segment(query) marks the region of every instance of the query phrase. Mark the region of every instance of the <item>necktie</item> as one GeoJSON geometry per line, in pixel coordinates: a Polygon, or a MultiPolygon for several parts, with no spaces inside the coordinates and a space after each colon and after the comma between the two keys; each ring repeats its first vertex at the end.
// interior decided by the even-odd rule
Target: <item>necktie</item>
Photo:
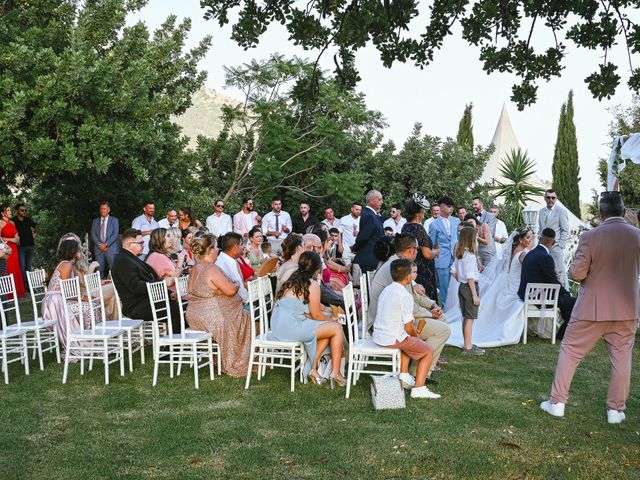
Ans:
{"type": "Polygon", "coordinates": [[[546,228],[547,225],[552,211],[552,209],[547,209],[545,217],[544,227],[546,228]]]}
{"type": "Polygon", "coordinates": [[[103,218],[101,221],[101,227],[100,234],[101,242],[104,243],[106,239],[106,219],[103,218]]]}
{"type": "Polygon", "coordinates": [[[279,215],[276,215],[275,218],[275,231],[279,231],[279,215]]]}

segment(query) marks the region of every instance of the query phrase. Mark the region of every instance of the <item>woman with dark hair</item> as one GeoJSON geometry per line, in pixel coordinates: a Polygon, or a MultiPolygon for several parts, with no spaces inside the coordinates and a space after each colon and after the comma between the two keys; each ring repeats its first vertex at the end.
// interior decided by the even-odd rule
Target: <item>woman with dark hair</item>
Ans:
{"type": "Polygon", "coordinates": [[[303,239],[302,235],[294,233],[290,233],[284,240],[281,245],[284,262],[277,268],[277,276],[276,291],[279,291],[281,286],[298,267],[298,260],[303,251],[303,239]]]}
{"type": "Polygon", "coordinates": [[[7,204],[0,205],[0,240],[11,249],[11,252],[5,260],[6,262],[5,268],[7,274],[13,274],[17,295],[19,297],[25,295],[25,290],[20,265],[18,252],[19,236],[17,229],[14,223],[11,219],[11,207],[7,204]]]}
{"type": "MultiPolygon", "coordinates": [[[[60,281],[80,276],[77,265],[82,259],[81,245],[73,238],[62,240],[59,244],[56,256],[55,266],[48,276],[48,288],[43,299],[42,308],[44,320],[55,320],[57,325],[61,351],[65,352],[67,332],[60,281]]],[[[81,304],[71,303],[72,313],[82,311],[85,329],[91,327],[90,305],[87,297],[83,294],[81,304]]],[[[71,320],[72,331],[80,328],[79,316],[74,316],[71,320]]],[[[103,318],[97,318],[95,322],[100,322],[103,318]]]]}
{"type": "Polygon", "coordinates": [[[194,227],[189,227],[183,230],[181,234],[183,251],[186,252],[185,261],[186,268],[191,269],[195,264],[195,258],[191,250],[190,243],[194,235],[198,230],[194,227]]]}
{"type": "Polygon", "coordinates": [[[171,260],[170,255],[173,244],[173,236],[164,228],[157,228],[152,231],[150,235],[149,248],[149,253],[145,261],[156,273],[160,279],[166,280],[167,285],[171,291],[175,291],[175,279],[182,274],[182,266],[187,253],[183,251],[178,254],[178,259],[177,263],[171,260]]]}
{"type": "Polygon", "coordinates": [[[437,286],[437,278],[434,259],[439,253],[439,248],[434,248],[434,244],[423,226],[423,221],[425,213],[425,208],[413,199],[406,201],[405,208],[407,222],[402,229],[402,233],[407,233],[412,235],[417,239],[418,245],[418,250],[416,258],[414,262],[417,266],[418,271],[417,275],[416,282],[424,287],[428,297],[437,302],[438,301],[437,286]]]}
{"type": "Polygon", "coordinates": [[[263,235],[260,227],[255,226],[248,233],[248,244],[246,248],[246,259],[251,267],[256,271],[258,271],[262,265],[265,259],[265,255],[262,250],[261,246],[263,242],[263,235]]]}
{"type": "Polygon", "coordinates": [[[327,381],[317,371],[319,359],[325,349],[330,347],[333,370],[328,378],[342,386],[346,383],[344,377],[340,372],[343,344],[343,329],[339,322],[335,321],[323,314],[320,299],[320,284],[317,279],[322,267],[321,257],[316,252],[303,252],[300,256],[297,269],[277,292],[277,302],[272,314],[271,324],[272,330],[270,336],[274,339],[280,341],[299,341],[304,343],[307,356],[304,372],[312,382],[318,385],[327,381]]]}
{"type": "Polygon", "coordinates": [[[181,230],[191,227],[201,228],[202,224],[195,216],[195,215],[190,207],[185,207],[178,209],[179,226],[181,230]]]}

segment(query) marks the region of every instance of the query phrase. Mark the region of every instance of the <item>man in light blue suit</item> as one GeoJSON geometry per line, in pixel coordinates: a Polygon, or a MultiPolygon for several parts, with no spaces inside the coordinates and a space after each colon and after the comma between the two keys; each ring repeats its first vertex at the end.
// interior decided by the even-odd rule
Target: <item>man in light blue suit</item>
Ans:
{"type": "Polygon", "coordinates": [[[439,246],[440,250],[438,255],[435,260],[436,271],[439,283],[439,298],[442,306],[444,306],[446,301],[450,277],[450,269],[453,262],[453,249],[458,240],[458,233],[457,228],[460,223],[459,219],[451,216],[453,212],[454,203],[451,197],[444,196],[438,201],[440,208],[440,216],[430,224],[428,234],[432,241],[439,246]]]}
{"type": "Polygon", "coordinates": [[[99,216],[93,220],[91,230],[91,236],[94,247],[94,255],[95,259],[99,264],[100,276],[105,277],[105,268],[107,265],[111,269],[115,257],[119,250],[118,240],[119,228],[119,224],[118,219],[110,215],[110,206],[108,202],[104,201],[99,204],[99,216]]]}

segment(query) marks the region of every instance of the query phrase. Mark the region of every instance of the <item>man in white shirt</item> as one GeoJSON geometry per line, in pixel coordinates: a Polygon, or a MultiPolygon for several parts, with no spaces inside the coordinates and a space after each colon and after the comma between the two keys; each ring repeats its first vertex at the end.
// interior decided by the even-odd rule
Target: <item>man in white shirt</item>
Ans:
{"type": "Polygon", "coordinates": [[[242,236],[234,232],[231,232],[226,234],[219,239],[219,243],[221,251],[215,263],[230,279],[234,283],[239,287],[237,294],[239,295],[245,305],[248,304],[248,292],[244,284],[243,278],[238,264],[236,260],[242,253],[242,236]]]}
{"type": "Polygon", "coordinates": [[[179,228],[179,224],[177,212],[175,209],[171,208],[166,212],[166,217],[158,221],[158,226],[165,229],[172,228],[179,228]]]}
{"type": "Polygon", "coordinates": [[[292,229],[292,223],[290,215],[285,211],[282,210],[282,202],[280,197],[275,196],[272,201],[272,211],[264,215],[262,223],[262,230],[267,239],[271,244],[275,253],[279,250],[283,240],[288,236],[292,229]]]}
{"type": "Polygon", "coordinates": [[[363,206],[361,203],[356,202],[351,205],[351,213],[339,219],[340,225],[342,228],[344,246],[351,248],[355,242],[360,226],[360,218],[363,206]]]}
{"type": "Polygon", "coordinates": [[[262,220],[260,216],[253,209],[254,203],[251,197],[243,199],[243,205],[242,210],[234,215],[233,220],[233,231],[240,234],[247,239],[249,231],[256,226],[258,226],[262,220]]]}
{"type": "Polygon", "coordinates": [[[426,231],[428,232],[431,224],[434,221],[439,217],[440,213],[440,206],[435,204],[431,206],[430,213],[431,213],[431,217],[426,220],[425,221],[423,225],[426,231]]]}
{"type": "Polygon", "coordinates": [[[383,224],[383,228],[390,227],[393,231],[393,235],[401,232],[403,227],[406,223],[406,219],[402,217],[401,212],[401,206],[398,204],[392,207],[390,211],[390,218],[386,220],[383,224]]]}
{"type": "Polygon", "coordinates": [[[419,333],[414,325],[413,306],[414,301],[412,295],[405,289],[414,279],[413,262],[405,259],[397,259],[391,262],[390,271],[393,282],[384,289],[380,295],[378,309],[375,320],[372,339],[377,344],[385,347],[401,349],[400,373],[399,378],[405,388],[411,388],[411,397],[416,398],[438,398],[441,396],[429,391],[425,384],[429,367],[432,361],[433,349],[426,343],[418,338],[419,333]],[[418,365],[415,379],[409,373],[409,363],[410,359],[418,361],[418,365]]]}
{"type": "Polygon", "coordinates": [[[329,229],[336,228],[342,233],[342,227],[339,219],[335,218],[334,211],[330,206],[324,209],[324,218],[321,223],[325,224],[329,229]]]}
{"type": "Polygon", "coordinates": [[[511,247],[505,244],[509,235],[505,223],[499,219],[499,215],[500,211],[498,206],[493,205],[489,208],[489,212],[495,215],[496,219],[496,227],[494,239],[495,243],[496,251],[496,258],[500,260],[503,256],[504,252],[511,247]]]}
{"type": "Polygon", "coordinates": [[[158,222],[154,219],[155,207],[153,201],[145,201],[143,208],[143,214],[133,220],[132,224],[132,228],[140,230],[144,244],[142,254],[138,256],[141,260],[145,259],[149,252],[149,246],[150,235],[152,231],[159,227],[158,222]]]}
{"type": "Polygon", "coordinates": [[[228,233],[233,231],[233,225],[231,216],[225,213],[224,212],[225,205],[223,200],[217,200],[214,205],[215,207],[215,212],[206,219],[206,228],[218,238],[228,233]]]}

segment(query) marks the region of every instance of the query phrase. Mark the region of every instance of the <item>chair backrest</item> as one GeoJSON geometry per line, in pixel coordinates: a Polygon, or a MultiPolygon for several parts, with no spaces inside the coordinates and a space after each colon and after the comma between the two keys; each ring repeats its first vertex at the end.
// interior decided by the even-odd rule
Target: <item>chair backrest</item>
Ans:
{"type": "Polygon", "coordinates": [[[169,335],[173,335],[168,289],[165,280],[157,282],[147,283],[147,290],[153,316],[153,329],[154,345],[158,345],[156,341],[159,337],[159,322],[166,321],[167,325],[167,331],[169,335]]]}
{"type": "Polygon", "coordinates": [[[30,295],[33,309],[34,321],[42,320],[42,305],[47,289],[45,279],[45,269],[39,269],[32,271],[27,271],[27,280],[30,292],[30,295]]]}
{"type": "Polygon", "coordinates": [[[369,300],[368,295],[370,277],[369,275],[370,271],[365,274],[362,274],[360,278],[360,289],[361,311],[361,338],[366,338],[367,323],[368,321],[367,317],[369,300]]]}
{"type": "Polygon", "coordinates": [[[67,333],[67,341],[69,341],[71,334],[76,332],[81,334],[85,332],[84,314],[82,306],[81,291],[80,286],[79,277],[75,276],[68,279],[62,280],[60,282],[61,291],[63,302],[64,317],[67,333]],[[79,328],[78,330],[74,330],[71,320],[72,315],[78,317],[79,328]],[[75,304],[75,308],[71,306],[75,304]]]}
{"type": "Polygon", "coordinates": [[[175,282],[176,288],[176,293],[178,305],[181,321],[181,328],[184,329],[185,319],[185,310],[188,305],[188,301],[183,300],[183,296],[189,295],[188,287],[189,275],[185,275],[177,278],[175,282]]]}
{"type": "Polygon", "coordinates": [[[0,307],[1,327],[4,331],[8,325],[8,315],[13,311],[16,319],[16,324],[19,328],[21,324],[20,314],[16,290],[13,273],[5,276],[0,277],[0,307]]]}
{"type": "Polygon", "coordinates": [[[261,291],[261,283],[260,278],[247,283],[247,287],[249,300],[248,304],[250,313],[251,323],[251,330],[252,338],[255,338],[257,334],[256,329],[256,322],[259,322],[260,333],[267,333],[263,328],[265,323],[264,316],[264,304],[261,291]]]}
{"type": "Polygon", "coordinates": [[[95,328],[96,324],[101,323],[106,317],[100,272],[98,271],[84,276],[85,287],[89,302],[90,308],[90,315],[92,328],[95,328]]]}
{"type": "Polygon", "coordinates": [[[542,312],[542,316],[546,316],[546,311],[549,310],[552,315],[555,315],[557,308],[560,285],[556,284],[532,283],[528,283],[526,288],[524,297],[525,305],[525,314],[528,314],[530,307],[534,307],[542,312]]]}
{"type": "Polygon", "coordinates": [[[269,323],[268,322],[271,313],[275,305],[275,300],[272,287],[271,279],[269,276],[259,277],[260,285],[260,291],[263,304],[265,318],[265,322],[269,323]]]}
{"type": "Polygon", "coordinates": [[[358,333],[357,314],[354,292],[352,282],[342,289],[344,301],[349,343],[351,345],[358,341],[359,337],[358,333]]]}

